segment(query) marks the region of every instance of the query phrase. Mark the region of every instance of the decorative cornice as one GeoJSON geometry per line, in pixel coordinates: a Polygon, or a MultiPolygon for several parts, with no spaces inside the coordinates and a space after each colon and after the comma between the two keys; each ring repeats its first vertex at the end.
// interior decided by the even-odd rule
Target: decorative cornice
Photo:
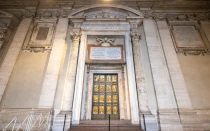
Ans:
{"type": "Polygon", "coordinates": [[[123,9],[131,12],[137,15],[142,17],[143,19],[143,14],[139,11],[129,7],[121,5],[109,4],[94,4],[96,5],[91,5],[80,8],[71,13],[70,16],[73,16],[77,14],[86,10],[88,10],[94,8],[104,8],[102,7],[116,8],[123,9]]]}
{"type": "Polygon", "coordinates": [[[149,18],[158,20],[162,20],[179,21],[184,21],[201,20],[209,20],[210,18],[210,12],[190,12],[186,13],[180,12],[182,13],[178,12],[155,12],[155,10],[150,10],[146,11],[142,11],[144,15],[144,18],[149,18]]]}
{"type": "Polygon", "coordinates": [[[142,24],[143,18],[141,17],[132,17],[128,16],[126,19],[130,24],[131,28],[138,28],[138,26],[142,24]]]}
{"type": "Polygon", "coordinates": [[[208,56],[210,52],[209,52],[205,50],[184,50],[176,52],[179,54],[190,55],[196,56],[199,55],[203,55],[208,54],[208,56]]]}
{"type": "Polygon", "coordinates": [[[198,51],[194,50],[196,51],[184,51],[184,54],[187,55],[204,55],[205,53],[205,51],[198,51]]]}
{"type": "Polygon", "coordinates": [[[23,17],[27,18],[31,18],[35,17],[35,11],[27,10],[26,10],[22,13],[23,17]]]}
{"type": "Polygon", "coordinates": [[[59,9],[60,10],[49,11],[51,10],[46,10],[42,11],[38,10],[35,17],[38,18],[50,19],[51,18],[67,18],[68,16],[71,12],[71,10],[59,9]]]}
{"type": "MultiPolygon", "coordinates": [[[[1,16],[0,17],[1,17],[6,18],[11,20],[11,22],[7,22],[6,26],[7,24],[7,26],[11,25],[12,22],[15,26],[16,25],[19,24],[20,20],[14,15],[6,11],[2,10],[0,10],[0,12],[1,16]]],[[[1,18],[0,19],[1,21],[1,18]]]]}
{"type": "Polygon", "coordinates": [[[103,24],[86,24],[84,25],[80,28],[84,31],[129,31],[130,29],[129,25],[127,24],[119,24],[121,25],[117,24],[109,24],[111,25],[103,24]]]}

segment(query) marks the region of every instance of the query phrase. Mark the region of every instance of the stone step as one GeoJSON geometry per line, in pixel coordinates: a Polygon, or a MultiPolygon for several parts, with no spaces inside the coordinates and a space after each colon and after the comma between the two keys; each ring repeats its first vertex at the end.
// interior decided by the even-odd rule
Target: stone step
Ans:
{"type": "MultiPolygon", "coordinates": [[[[97,124],[102,125],[108,125],[109,123],[109,121],[107,120],[81,120],[80,123],[80,125],[84,124],[89,125],[99,125],[97,124]]],[[[111,120],[110,123],[112,125],[131,125],[131,121],[129,120],[111,120]]]]}
{"type": "MultiPolygon", "coordinates": [[[[109,131],[109,125],[105,124],[99,125],[101,124],[94,124],[96,125],[91,124],[89,125],[85,124],[82,124],[78,125],[72,125],[70,129],[68,130],[71,131],[100,131],[98,130],[103,131],[109,131]]],[[[127,130],[132,131],[143,131],[139,125],[133,125],[129,124],[127,125],[110,125],[110,131],[129,131],[127,130]]]]}

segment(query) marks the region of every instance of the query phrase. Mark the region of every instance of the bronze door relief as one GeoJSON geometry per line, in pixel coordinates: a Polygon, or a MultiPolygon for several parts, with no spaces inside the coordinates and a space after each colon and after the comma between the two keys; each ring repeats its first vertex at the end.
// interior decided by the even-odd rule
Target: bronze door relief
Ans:
{"type": "Polygon", "coordinates": [[[116,74],[93,74],[93,90],[92,109],[92,118],[93,120],[100,119],[108,119],[109,115],[111,116],[111,119],[119,119],[119,103],[118,84],[118,75],[116,74]]]}

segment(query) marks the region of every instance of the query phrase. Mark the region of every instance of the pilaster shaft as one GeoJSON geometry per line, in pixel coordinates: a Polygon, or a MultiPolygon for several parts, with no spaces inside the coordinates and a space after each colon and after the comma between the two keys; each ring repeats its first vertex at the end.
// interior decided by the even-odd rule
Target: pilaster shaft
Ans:
{"type": "Polygon", "coordinates": [[[163,21],[157,21],[157,26],[159,30],[160,34],[160,36],[164,51],[166,60],[167,62],[170,75],[174,91],[178,106],[178,108],[187,109],[191,109],[192,107],[190,99],[188,95],[187,88],[184,79],[176,53],[174,47],[171,36],[169,30],[167,22],[162,20],[163,21]]]}
{"type": "Polygon", "coordinates": [[[3,62],[1,67],[0,68],[0,102],[1,100],[5,90],[6,85],[7,86],[9,79],[14,67],[15,63],[17,59],[23,43],[24,43],[25,38],[27,33],[32,20],[33,19],[27,18],[25,19],[23,19],[19,25],[18,29],[17,30],[13,40],[10,46],[6,56],[3,62]]]}
{"type": "Polygon", "coordinates": [[[71,51],[70,59],[68,64],[68,68],[65,81],[64,89],[64,93],[62,105],[62,111],[68,111],[68,112],[72,110],[73,99],[74,93],[75,82],[77,66],[78,54],[80,38],[81,37],[80,33],[80,29],[73,29],[73,33],[72,31],[71,36],[73,43],[71,51]]]}
{"type": "Polygon", "coordinates": [[[62,55],[64,50],[65,40],[67,31],[68,23],[68,19],[66,18],[60,18],[56,29],[55,38],[54,37],[53,45],[49,60],[47,67],[47,70],[45,75],[42,89],[39,103],[39,107],[44,108],[51,108],[53,105],[55,93],[57,85],[58,77],[60,68],[60,64],[62,59],[62,55]]]}
{"type": "Polygon", "coordinates": [[[174,94],[172,84],[170,80],[170,76],[167,65],[167,62],[165,58],[164,49],[162,48],[162,44],[157,25],[154,19],[144,19],[144,27],[146,39],[149,55],[154,83],[155,87],[158,106],[159,110],[160,126],[161,130],[177,130],[181,131],[183,130],[179,116],[176,103],[174,94]]]}

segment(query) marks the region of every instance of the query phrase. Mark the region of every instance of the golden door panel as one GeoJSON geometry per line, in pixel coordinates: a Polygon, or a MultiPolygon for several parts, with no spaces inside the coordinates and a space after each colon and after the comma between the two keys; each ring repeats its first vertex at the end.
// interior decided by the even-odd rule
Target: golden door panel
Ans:
{"type": "Polygon", "coordinates": [[[93,92],[92,111],[92,119],[108,119],[109,115],[111,116],[111,119],[119,119],[119,101],[118,96],[119,98],[118,89],[118,75],[116,74],[94,74],[93,77],[94,77],[93,84],[93,92]]]}

